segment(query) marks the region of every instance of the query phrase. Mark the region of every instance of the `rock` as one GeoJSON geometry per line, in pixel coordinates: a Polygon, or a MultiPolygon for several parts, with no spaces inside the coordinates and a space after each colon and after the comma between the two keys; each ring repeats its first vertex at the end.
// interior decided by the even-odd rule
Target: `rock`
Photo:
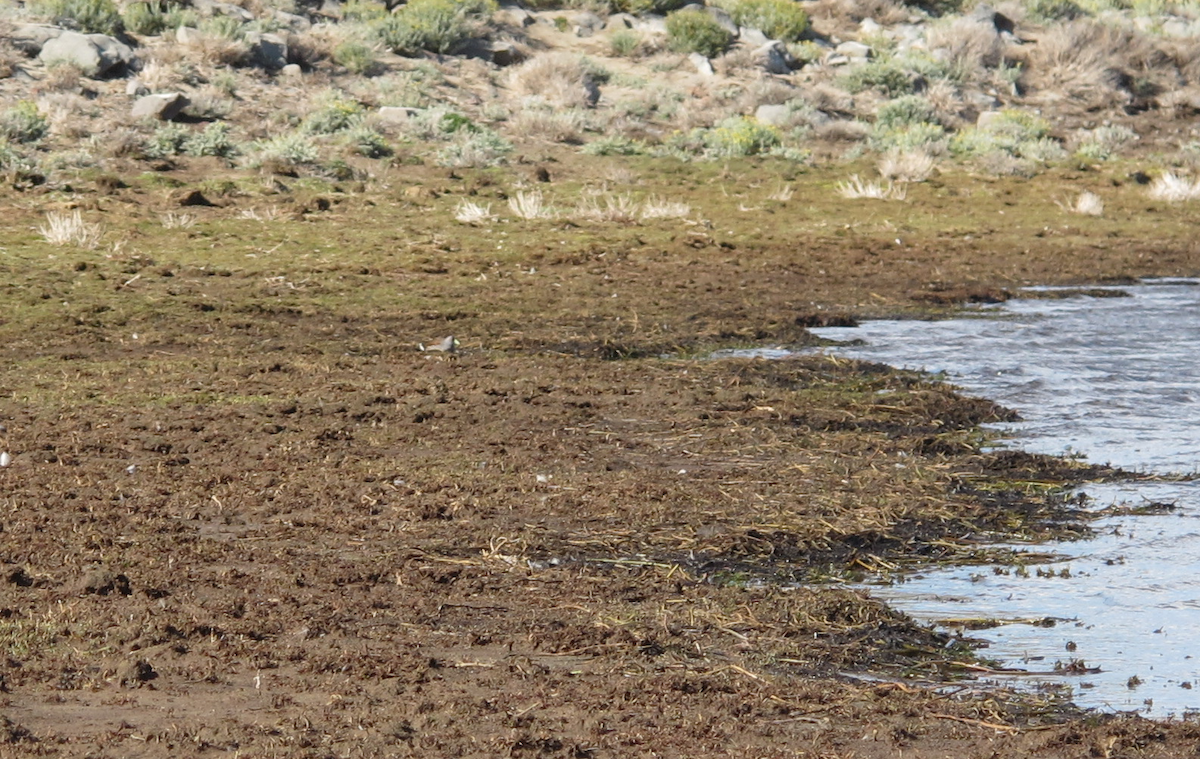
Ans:
{"type": "Polygon", "coordinates": [[[521,62],[526,58],[518,47],[513,43],[508,41],[490,41],[491,55],[491,61],[495,64],[502,67],[510,66],[521,62]]]}
{"type": "Polygon", "coordinates": [[[493,15],[493,20],[499,24],[522,28],[528,27],[536,23],[535,17],[523,8],[512,6],[502,8],[493,15]]]}
{"type": "Polygon", "coordinates": [[[786,126],[791,120],[792,111],[789,106],[781,104],[765,104],[758,106],[755,112],[755,120],[763,124],[774,126],[786,126]]]}
{"type": "Polygon", "coordinates": [[[267,70],[279,70],[288,64],[288,49],[287,42],[282,36],[272,33],[249,32],[244,37],[251,50],[251,57],[255,64],[267,70]]]}
{"type": "Polygon", "coordinates": [[[188,191],[184,190],[172,195],[172,199],[179,207],[201,206],[210,207],[216,205],[208,199],[198,190],[193,190],[188,191]]]}
{"type": "Polygon", "coordinates": [[[9,36],[10,44],[25,55],[30,57],[37,56],[47,42],[60,36],[65,30],[59,27],[40,24],[22,24],[15,27],[9,36]]]}
{"type": "Polygon", "coordinates": [[[697,72],[704,76],[710,77],[715,75],[712,65],[708,58],[701,54],[693,52],[689,54],[688,58],[696,68],[697,72]]]}
{"type": "Polygon", "coordinates": [[[981,112],[997,110],[1001,105],[1001,102],[993,95],[978,90],[964,93],[964,98],[971,107],[981,112]]]}
{"type": "Polygon", "coordinates": [[[377,113],[381,122],[388,124],[403,124],[415,117],[421,112],[421,109],[406,107],[385,106],[379,108],[377,113]]]}
{"type": "Polygon", "coordinates": [[[220,15],[233,17],[247,23],[254,20],[254,14],[241,7],[230,3],[216,2],[212,0],[193,0],[192,6],[204,16],[215,16],[220,15]]]}
{"type": "Polygon", "coordinates": [[[126,596],[131,595],[132,591],[129,578],[123,574],[117,574],[103,568],[94,568],[83,575],[77,584],[80,592],[91,595],[102,595],[106,596],[115,593],[126,596]]]}
{"type": "Polygon", "coordinates": [[[181,26],[177,28],[175,33],[176,41],[182,44],[194,44],[201,39],[202,34],[197,28],[185,26],[181,26]]]}
{"type": "Polygon", "coordinates": [[[275,19],[285,25],[291,30],[297,32],[305,32],[310,31],[313,25],[308,19],[302,16],[278,10],[275,10],[274,15],[275,19]]]}
{"type": "Polygon", "coordinates": [[[867,17],[860,22],[859,29],[861,35],[872,35],[880,33],[882,28],[874,19],[867,17]]]}
{"type": "Polygon", "coordinates": [[[994,10],[992,7],[985,3],[977,6],[970,14],[969,18],[992,26],[997,33],[1007,33],[1011,34],[1015,33],[1015,24],[1013,20],[1007,16],[994,10]]]}
{"type": "Polygon", "coordinates": [[[771,41],[767,35],[758,29],[749,27],[739,27],[738,35],[739,39],[749,46],[758,47],[771,41]]]}
{"type": "Polygon", "coordinates": [[[736,37],[739,33],[739,26],[732,18],[728,11],[716,6],[708,6],[703,9],[726,30],[736,37]]]}
{"type": "Polygon", "coordinates": [[[635,28],[646,33],[658,35],[667,35],[667,30],[665,17],[654,14],[647,14],[646,16],[640,17],[637,21],[635,28]]]}
{"type": "Polygon", "coordinates": [[[636,18],[630,14],[626,13],[615,13],[610,15],[606,23],[605,29],[608,31],[619,31],[631,29],[636,25],[636,18]]]}
{"type": "Polygon", "coordinates": [[[588,12],[580,12],[573,17],[573,30],[576,37],[589,37],[594,35],[598,31],[604,28],[604,21],[595,14],[588,12]]]}
{"type": "Polygon", "coordinates": [[[834,53],[826,57],[823,62],[825,66],[836,67],[847,65],[850,63],[850,58],[841,54],[834,53]]]}
{"type": "Polygon", "coordinates": [[[122,687],[138,687],[143,683],[157,678],[158,674],[146,660],[125,660],[117,667],[115,678],[118,685],[122,687]]]}
{"type": "Polygon", "coordinates": [[[289,64],[282,67],[279,72],[281,76],[296,78],[301,77],[303,72],[301,66],[297,64],[289,64]]]}
{"type": "Polygon", "coordinates": [[[66,61],[76,66],[89,77],[103,76],[108,73],[115,73],[122,68],[134,64],[136,58],[131,48],[113,37],[97,34],[83,34],[64,30],[62,34],[46,42],[37,57],[44,63],[56,61],[66,61]]]}
{"type": "Polygon", "coordinates": [[[837,53],[844,55],[851,59],[859,59],[864,60],[871,56],[871,50],[870,46],[860,42],[852,41],[847,41],[839,44],[835,49],[837,53]]]}
{"type": "Polygon", "coordinates": [[[980,112],[976,122],[977,128],[986,130],[1001,119],[1003,115],[1001,111],[993,110],[980,112]]]}
{"type": "Polygon", "coordinates": [[[149,88],[137,78],[133,78],[128,81],[125,88],[126,95],[132,97],[139,97],[150,94],[149,88]]]}
{"type": "Polygon", "coordinates": [[[145,119],[156,119],[162,121],[168,121],[177,117],[190,102],[188,98],[181,93],[170,93],[152,94],[141,97],[135,103],[130,113],[134,118],[145,119]]]}
{"type": "Polygon", "coordinates": [[[755,49],[752,54],[755,63],[769,73],[776,74],[787,74],[791,72],[791,59],[784,44],[779,41],[772,41],[755,49]]]}

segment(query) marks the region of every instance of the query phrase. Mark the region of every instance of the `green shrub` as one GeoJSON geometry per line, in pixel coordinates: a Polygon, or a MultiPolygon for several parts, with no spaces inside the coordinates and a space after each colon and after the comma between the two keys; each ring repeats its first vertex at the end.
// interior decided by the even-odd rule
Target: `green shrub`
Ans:
{"type": "Polygon", "coordinates": [[[190,135],[189,131],[185,127],[175,124],[165,124],[157,129],[147,141],[143,151],[146,157],[156,159],[167,158],[181,154],[190,135]]]}
{"type": "Polygon", "coordinates": [[[454,168],[465,168],[493,166],[501,162],[508,153],[514,149],[512,145],[490,129],[480,128],[473,131],[461,131],[457,138],[438,152],[436,158],[437,165],[454,168]]]}
{"type": "Polygon", "coordinates": [[[425,51],[445,54],[465,40],[469,38],[478,24],[490,17],[496,7],[494,0],[410,0],[412,1],[376,24],[376,31],[385,44],[396,53],[410,56],[425,51]]]}
{"type": "Polygon", "coordinates": [[[255,144],[256,155],[254,163],[258,165],[271,164],[293,167],[317,163],[319,151],[311,136],[300,132],[291,132],[255,144]]]}
{"type": "Polygon", "coordinates": [[[191,156],[201,156],[232,157],[238,153],[238,147],[230,135],[230,127],[223,123],[214,123],[209,125],[201,132],[189,135],[182,145],[183,152],[191,156]]]}
{"type": "Polygon", "coordinates": [[[345,130],[353,126],[361,119],[364,109],[358,102],[334,95],[325,99],[324,103],[320,107],[305,118],[301,126],[301,131],[308,134],[331,134],[345,130]]]}
{"type": "Polygon", "coordinates": [[[388,9],[383,3],[372,0],[351,0],[342,6],[342,17],[344,21],[367,22],[376,22],[388,16],[388,9]]]}
{"type": "Polygon", "coordinates": [[[932,105],[926,98],[915,95],[907,95],[889,101],[883,104],[878,110],[875,123],[877,129],[893,130],[913,124],[934,123],[938,121],[935,110],[932,105]]]}
{"type": "Polygon", "coordinates": [[[34,13],[49,18],[54,24],[78,30],[82,32],[115,35],[122,33],[124,29],[122,18],[114,0],[35,0],[29,4],[34,13]]]}
{"type": "Polygon", "coordinates": [[[637,53],[641,45],[641,36],[634,32],[629,30],[620,30],[610,35],[608,39],[610,51],[614,56],[625,57],[631,57],[637,53]]]}
{"type": "Polygon", "coordinates": [[[238,40],[243,38],[245,30],[244,25],[239,19],[229,16],[218,15],[207,18],[201,21],[198,28],[203,33],[216,37],[229,40],[238,40]]]}
{"type": "Polygon", "coordinates": [[[761,124],[753,118],[734,115],[711,128],[696,128],[685,134],[677,135],[670,139],[665,147],[668,153],[682,156],[699,155],[708,159],[737,158],[767,153],[781,144],[781,132],[775,127],[761,124]]]}
{"type": "Polygon", "coordinates": [[[740,26],[759,29],[770,38],[787,42],[796,42],[807,29],[809,21],[806,13],[795,0],[735,0],[724,5],[736,23],[740,26]]]}
{"type": "Polygon", "coordinates": [[[352,73],[360,75],[367,75],[376,69],[378,65],[375,51],[372,46],[356,40],[346,40],[335,47],[332,55],[334,62],[352,73]]]}
{"type": "Polygon", "coordinates": [[[913,151],[935,145],[943,144],[946,137],[945,129],[939,124],[924,122],[917,122],[902,125],[891,129],[877,129],[871,134],[870,145],[873,149],[883,152],[890,150],[896,150],[902,152],[913,151]]]}
{"type": "Polygon", "coordinates": [[[733,35],[726,29],[710,14],[702,10],[681,10],[670,14],[666,20],[669,47],[677,52],[698,53],[710,58],[720,55],[727,49],[733,40],[733,35]]]}
{"type": "Polygon", "coordinates": [[[879,90],[889,97],[893,98],[912,93],[915,87],[913,76],[894,60],[874,60],[851,67],[840,79],[842,87],[854,95],[873,88],[879,90]]]}
{"type": "Polygon", "coordinates": [[[639,141],[633,140],[620,135],[610,135],[612,136],[601,137],[586,144],[580,149],[584,154],[598,156],[624,156],[645,154],[646,150],[645,144],[639,141]]]}
{"type": "Polygon", "coordinates": [[[170,6],[165,16],[165,27],[168,29],[176,29],[183,26],[198,28],[200,21],[199,15],[194,9],[177,6],[170,6]]]}
{"type": "Polygon", "coordinates": [[[393,151],[383,135],[374,128],[360,121],[360,122],[346,131],[346,142],[355,153],[370,158],[380,158],[391,155],[393,151]]]}
{"type": "Polygon", "coordinates": [[[0,113],[0,137],[18,143],[30,143],[38,141],[49,132],[49,123],[40,113],[35,103],[31,101],[22,101],[0,113]]]}
{"type": "Polygon", "coordinates": [[[167,28],[167,17],[159,2],[152,1],[150,2],[137,2],[131,3],[125,7],[122,13],[122,19],[126,29],[135,34],[149,36],[158,35],[167,28]]]}

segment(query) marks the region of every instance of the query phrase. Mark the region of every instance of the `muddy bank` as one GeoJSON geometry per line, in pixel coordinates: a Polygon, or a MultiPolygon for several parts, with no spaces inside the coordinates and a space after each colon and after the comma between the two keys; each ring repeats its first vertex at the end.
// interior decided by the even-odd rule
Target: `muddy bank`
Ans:
{"type": "MultiPolygon", "coordinates": [[[[907,372],[816,356],[776,362],[696,358],[710,347],[766,340],[805,344],[814,319],[930,310],[927,293],[999,293],[1014,284],[1014,261],[1051,281],[1179,272],[1197,263],[1178,238],[1190,222],[1179,217],[1136,249],[1078,229],[1098,251],[1088,260],[1075,245],[982,246],[919,231],[925,214],[967,219],[991,201],[908,206],[860,221],[851,236],[798,233],[813,211],[757,217],[703,199],[721,181],[700,171],[683,194],[705,212],[697,223],[569,226],[557,221],[471,227],[449,221],[454,181],[436,175],[408,180],[438,191],[423,202],[325,188],[326,208],[270,224],[237,215],[262,197],[234,194],[183,233],[156,224],[165,197],[138,186],[98,201],[115,244],[98,251],[52,249],[32,234],[38,205],[18,195],[6,231],[0,449],[10,452],[0,523],[3,749],[15,755],[242,755],[795,756],[994,755],[1172,755],[1195,742],[1193,727],[1081,717],[1061,703],[933,683],[970,673],[970,645],[928,631],[866,597],[813,584],[787,591],[776,581],[961,555],[990,534],[1050,535],[1078,529],[1068,504],[1021,483],[1096,476],[1038,456],[982,454],[979,425],[1009,412],[907,372]],[[452,333],[461,346],[453,355],[417,350],[452,333]],[[909,230],[905,246],[882,247],[899,222],[909,230]]],[[[474,177],[476,193],[498,192],[504,177],[474,177]]],[[[824,222],[857,212],[830,204],[824,222]]],[[[811,177],[810,207],[826,201],[811,177]]]]}

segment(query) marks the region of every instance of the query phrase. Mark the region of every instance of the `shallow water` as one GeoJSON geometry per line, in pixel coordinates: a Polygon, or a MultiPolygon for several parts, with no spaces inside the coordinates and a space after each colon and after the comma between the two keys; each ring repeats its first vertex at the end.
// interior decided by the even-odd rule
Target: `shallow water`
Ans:
{"type": "MultiPolygon", "coordinates": [[[[1120,288],[1133,297],[1013,300],[976,317],[933,322],[873,321],[856,328],[813,329],[822,337],[866,343],[833,349],[837,354],[939,373],[971,394],[992,398],[1019,412],[1024,421],[1000,426],[1012,435],[1010,446],[1037,452],[1082,455],[1089,461],[1160,474],[1195,473],[1200,465],[1200,280],[1171,280],[1120,288]]],[[[1096,523],[1097,539],[1049,546],[1063,561],[1029,569],[1028,576],[990,567],[964,567],[930,571],[899,584],[872,588],[872,592],[916,617],[932,621],[957,618],[1056,619],[1052,628],[1018,622],[967,634],[991,642],[983,654],[1008,666],[1046,673],[1079,660],[1102,672],[1077,675],[1049,675],[1040,680],[1072,685],[1076,704],[1106,710],[1135,710],[1157,718],[1200,710],[1200,482],[1132,482],[1083,488],[1095,505],[1170,503],[1178,508],[1168,514],[1112,517],[1096,523]]]]}

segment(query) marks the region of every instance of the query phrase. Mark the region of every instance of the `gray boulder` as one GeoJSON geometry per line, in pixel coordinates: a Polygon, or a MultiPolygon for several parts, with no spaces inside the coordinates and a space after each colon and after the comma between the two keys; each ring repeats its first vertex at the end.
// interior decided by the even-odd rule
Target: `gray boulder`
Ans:
{"type": "Polygon", "coordinates": [[[573,31],[576,37],[591,37],[597,32],[604,28],[605,23],[600,17],[593,13],[587,12],[580,12],[573,17],[573,31]]]}
{"type": "Polygon", "coordinates": [[[705,9],[719,24],[729,32],[736,37],[739,33],[739,26],[732,18],[730,14],[725,10],[716,6],[707,6],[705,9]]]}
{"type": "Polygon", "coordinates": [[[245,35],[244,39],[250,46],[252,59],[257,66],[268,70],[279,70],[288,64],[288,48],[286,40],[279,35],[271,33],[250,32],[245,35]]]}
{"type": "Polygon", "coordinates": [[[15,27],[9,37],[10,44],[24,54],[31,57],[37,56],[47,42],[60,36],[65,30],[59,27],[40,24],[22,24],[15,27]]]}
{"type": "Polygon", "coordinates": [[[714,76],[715,72],[709,59],[702,54],[693,52],[688,57],[690,62],[694,65],[696,69],[701,75],[709,77],[714,76]]]}
{"type": "Polygon", "coordinates": [[[76,66],[89,77],[103,76],[108,73],[115,73],[123,67],[132,67],[137,60],[131,48],[113,37],[97,34],[82,34],[64,30],[62,34],[44,44],[37,58],[44,63],[64,61],[76,66]]]}
{"type": "Polygon", "coordinates": [[[406,123],[421,113],[421,109],[409,107],[385,106],[379,108],[377,113],[380,121],[385,124],[397,125],[406,123]]]}
{"type": "Polygon", "coordinates": [[[755,112],[755,120],[760,123],[772,126],[785,126],[789,124],[791,120],[792,112],[791,108],[784,104],[765,104],[758,106],[755,112]]]}
{"type": "Polygon", "coordinates": [[[783,42],[777,41],[772,41],[755,49],[752,54],[756,64],[769,73],[783,75],[791,72],[791,58],[783,42]]]}
{"type": "Polygon", "coordinates": [[[738,36],[741,41],[750,46],[757,47],[768,43],[771,41],[769,37],[759,29],[748,27],[739,27],[738,36]]]}
{"type": "Polygon", "coordinates": [[[631,29],[635,26],[637,19],[629,13],[614,13],[608,17],[605,27],[607,31],[619,31],[631,29]]]}
{"type": "Polygon", "coordinates": [[[174,93],[162,93],[147,95],[139,98],[132,107],[131,114],[134,118],[147,119],[156,119],[162,121],[170,121],[180,114],[190,101],[183,94],[176,92],[174,93]]]}
{"type": "Polygon", "coordinates": [[[276,20],[284,24],[291,30],[295,32],[305,32],[310,31],[313,25],[308,19],[302,16],[277,10],[273,13],[276,20]]]}
{"type": "Polygon", "coordinates": [[[836,52],[846,56],[852,60],[864,60],[870,57],[872,51],[870,46],[860,42],[852,41],[846,41],[836,46],[836,52]]]}

